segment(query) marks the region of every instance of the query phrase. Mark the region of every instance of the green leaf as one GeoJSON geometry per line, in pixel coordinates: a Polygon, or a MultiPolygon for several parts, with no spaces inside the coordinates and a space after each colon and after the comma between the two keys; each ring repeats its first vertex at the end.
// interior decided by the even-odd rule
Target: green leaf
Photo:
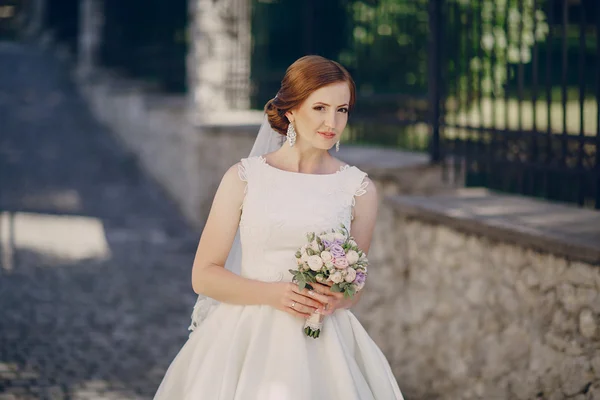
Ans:
{"type": "Polygon", "coordinates": [[[337,293],[342,292],[342,290],[337,282],[336,284],[335,284],[331,287],[331,291],[337,293]]]}
{"type": "Polygon", "coordinates": [[[304,281],[300,281],[299,284],[299,290],[303,290],[306,286],[306,282],[304,281]]]}

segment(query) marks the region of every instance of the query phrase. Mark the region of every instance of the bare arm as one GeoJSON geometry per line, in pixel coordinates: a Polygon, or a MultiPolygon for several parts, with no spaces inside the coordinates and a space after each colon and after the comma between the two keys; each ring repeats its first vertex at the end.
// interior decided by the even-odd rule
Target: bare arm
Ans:
{"type": "Polygon", "coordinates": [[[202,294],[220,301],[235,304],[266,304],[265,292],[268,284],[263,282],[243,278],[225,269],[224,265],[236,234],[241,213],[240,209],[244,195],[245,182],[238,178],[238,166],[234,165],[225,174],[217,190],[207,221],[200,239],[194,260],[192,272],[192,287],[196,293],[202,294]]]}
{"type": "Polygon", "coordinates": [[[244,278],[224,268],[225,262],[233,243],[238,227],[241,214],[240,208],[243,201],[246,183],[238,177],[238,165],[234,165],[225,174],[218,188],[205,226],[199,242],[192,269],[192,287],[195,292],[225,303],[243,305],[269,305],[294,315],[301,316],[297,311],[306,311],[308,315],[321,304],[306,297],[307,293],[300,293],[297,289],[297,285],[280,282],[272,283],[244,278]],[[294,301],[303,305],[292,309],[287,307],[294,301]],[[304,308],[312,305],[312,309],[304,308]]]}
{"type": "MultiPolygon", "coordinates": [[[[369,251],[375,226],[378,210],[378,196],[376,188],[374,184],[368,177],[364,180],[369,182],[366,188],[366,193],[361,196],[355,197],[356,203],[354,210],[354,217],[351,227],[351,234],[357,243],[358,247],[366,253],[369,251]]],[[[355,295],[350,298],[344,298],[342,294],[338,293],[332,293],[321,284],[318,289],[321,293],[327,293],[336,298],[336,301],[330,301],[331,306],[325,313],[325,315],[332,314],[337,309],[344,308],[348,309],[355,305],[360,299],[364,288],[355,295]]]]}
{"type": "Polygon", "coordinates": [[[363,180],[369,184],[366,187],[366,193],[361,196],[355,197],[354,219],[351,226],[351,233],[361,250],[368,254],[370,248],[378,211],[378,196],[375,184],[367,177],[363,180]]]}
{"type": "MultiPolygon", "coordinates": [[[[366,188],[366,194],[356,197],[355,213],[355,217],[352,223],[351,229],[351,233],[357,243],[359,248],[368,254],[371,244],[378,212],[379,200],[375,184],[367,177],[364,180],[369,182],[366,188]]],[[[351,299],[350,308],[359,301],[364,288],[360,291],[351,299]]]]}

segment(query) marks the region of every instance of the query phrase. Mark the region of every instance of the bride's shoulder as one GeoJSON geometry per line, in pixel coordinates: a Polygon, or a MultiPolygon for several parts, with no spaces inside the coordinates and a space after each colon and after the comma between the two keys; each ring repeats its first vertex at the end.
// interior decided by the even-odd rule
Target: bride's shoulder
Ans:
{"type": "Polygon", "coordinates": [[[234,164],[226,171],[224,175],[223,180],[231,181],[235,180],[238,181],[247,182],[249,177],[251,174],[252,166],[258,163],[263,162],[263,158],[260,156],[253,156],[251,157],[243,158],[238,162],[234,164]]]}
{"type": "Polygon", "coordinates": [[[334,163],[337,171],[340,171],[353,167],[353,166],[335,157],[332,157],[334,163]]]}

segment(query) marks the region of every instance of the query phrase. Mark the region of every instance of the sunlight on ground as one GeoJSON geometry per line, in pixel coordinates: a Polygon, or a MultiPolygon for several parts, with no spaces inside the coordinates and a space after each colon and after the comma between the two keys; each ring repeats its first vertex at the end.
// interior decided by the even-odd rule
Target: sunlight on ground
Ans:
{"type": "Polygon", "coordinates": [[[67,190],[42,192],[26,195],[19,199],[19,204],[26,208],[42,208],[53,207],[53,210],[75,213],[82,209],[82,202],[80,194],[76,190],[68,189],[67,190]]]}
{"type": "Polygon", "coordinates": [[[64,215],[56,215],[16,212],[1,212],[0,217],[0,246],[2,257],[1,261],[4,268],[8,270],[13,269],[15,251],[22,250],[27,250],[63,260],[74,261],[93,258],[98,259],[104,259],[110,257],[110,252],[102,222],[98,218],[64,215]]]}

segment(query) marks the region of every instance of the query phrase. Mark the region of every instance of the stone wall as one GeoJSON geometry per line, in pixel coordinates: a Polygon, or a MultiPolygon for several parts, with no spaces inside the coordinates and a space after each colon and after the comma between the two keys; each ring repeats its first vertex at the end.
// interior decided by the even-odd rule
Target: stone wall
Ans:
{"type": "Polygon", "coordinates": [[[381,207],[370,257],[373,267],[368,286],[355,313],[387,356],[407,399],[600,399],[600,266],[574,261],[504,242],[491,240],[485,236],[466,233],[447,225],[427,222],[417,216],[404,213],[401,206],[387,202],[381,207]]]}
{"type": "Polygon", "coordinates": [[[179,207],[188,220],[199,228],[203,226],[211,206],[212,200],[221,178],[227,169],[249,153],[262,118],[261,112],[245,112],[213,113],[204,119],[204,125],[195,125],[190,121],[185,98],[158,94],[141,82],[121,78],[106,71],[97,69],[85,75],[76,74],[79,89],[89,104],[94,115],[103,123],[108,126],[123,143],[135,156],[142,168],[160,184],[179,207]]]}

